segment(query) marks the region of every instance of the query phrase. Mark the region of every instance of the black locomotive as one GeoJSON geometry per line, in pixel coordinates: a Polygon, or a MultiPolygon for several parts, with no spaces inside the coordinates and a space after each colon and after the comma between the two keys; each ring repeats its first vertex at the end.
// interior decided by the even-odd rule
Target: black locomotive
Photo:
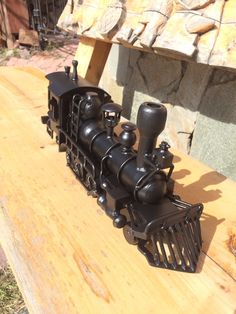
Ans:
{"type": "Polygon", "coordinates": [[[119,105],[112,102],[110,95],[100,88],[93,86],[77,75],[77,61],[73,61],[73,74],[70,73],[70,67],[65,67],[65,72],[57,72],[46,75],[49,81],[48,94],[48,115],[42,117],[42,122],[47,125],[47,130],[52,138],[54,134],[59,147],[59,151],[66,151],[67,164],[87,190],[89,194],[97,198],[98,203],[112,220],[115,227],[123,229],[124,236],[129,243],[137,245],[139,250],[144,254],[150,265],[164,268],[189,272],[195,272],[202,244],[200,225],[200,218],[203,208],[202,204],[192,205],[183,201],[173,194],[171,175],[173,170],[173,156],[169,151],[169,145],[163,141],[158,148],[155,148],[158,135],[162,132],[165,126],[167,113],[166,109],[162,104],[146,102],[141,105],[138,112],[137,123],[140,138],[137,152],[133,147],[136,141],[135,125],[129,122],[121,124],[122,131],[118,136],[114,129],[119,123],[122,109],[119,105]]]}

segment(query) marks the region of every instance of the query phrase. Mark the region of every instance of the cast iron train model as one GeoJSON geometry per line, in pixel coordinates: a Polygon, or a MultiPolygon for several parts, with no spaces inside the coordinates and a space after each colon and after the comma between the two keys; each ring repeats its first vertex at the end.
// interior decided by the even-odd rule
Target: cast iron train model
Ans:
{"type": "Polygon", "coordinates": [[[195,273],[202,243],[200,225],[200,217],[204,206],[200,203],[192,205],[183,201],[177,196],[173,194],[173,183],[171,175],[174,168],[173,161],[173,156],[169,150],[169,144],[163,141],[156,149],[157,136],[163,131],[166,122],[167,112],[165,106],[160,103],[146,102],[140,106],[137,117],[137,128],[139,132],[139,138],[138,151],[133,148],[136,141],[136,126],[130,122],[122,123],[120,135],[114,130],[119,123],[122,109],[120,105],[113,102],[110,95],[100,88],[93,86],[85,80],[77,76],[77,61],[73,60],[73,72],[70,74],[70,67],[65,67],[65,72],[55,72],[46,76],[49,81],[48,94],[48,115],[42,117],[42,121],[47,127],[47,131],[53,139],[54,134],[59,147],[59,151],[65,151],[67,164],[87,190],[89,194],[97,198],[98,203],[112,220],[115,228],[123,228],[124,236],[129,243],[137,246],[150,265],[163,268],[195,273]]]}

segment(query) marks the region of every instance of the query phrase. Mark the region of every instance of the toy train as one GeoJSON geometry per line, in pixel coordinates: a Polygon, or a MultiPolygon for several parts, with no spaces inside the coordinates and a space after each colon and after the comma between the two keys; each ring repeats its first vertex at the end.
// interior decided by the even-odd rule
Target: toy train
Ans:
{"type": "Polygon", "coordinates": [[[73,73],[70,73],[70,67],[65,67],[65,72],[57,72],[46,75],[49,81],[48,94],[48,115],[42,117],[42,122],[46,124],[49,135],[53,138],[54,133],[60,151],[66,151],[67,164],[87,190],[89,194],[97,198],[98,203],[112,220],[115,227],[122,228],[126,240],[131,244],[135,244],[147,260],[150,265],[163,268],[195,273],[202,243],[200,225],[200,218],[203,208],[202,204],[191,205],[173,194],[171,175],[174,168],[173,161],[173,156],[170,152],[168,143],[163,142],[156,148],[157,137],[164,130],[167,114],[167,110],[161,103],[144,102],[139,109],[137,119],[137,125],[140,140],[137,151],[133,147],[136,141],[135,125],[129,122],[121,124],[122,131],[118,136],[114,130],[120,120],[122,108],[117,104],[113,103],[110,95],[100,88],[93,86],[83,79],[78,77],[77,70],[77,61],[73,61],[73,73]]]}

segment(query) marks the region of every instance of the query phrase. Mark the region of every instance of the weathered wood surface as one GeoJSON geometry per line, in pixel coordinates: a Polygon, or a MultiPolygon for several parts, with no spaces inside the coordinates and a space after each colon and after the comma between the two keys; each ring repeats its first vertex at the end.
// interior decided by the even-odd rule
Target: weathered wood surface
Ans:
{"type": "Polygon", "coordinates": [[[24,0],[17,0],[19,1],[11,0],[7,0],[5,1],[10,27],[12,33],[19,33],[20,28],[26,29],[30,28],[29,27],[29,17],[28,13],[27,2],[24,0]]]}
{"type": "Polygon", "coordinates": [[[212,29],[215,25],[215,21],[214,20],[204,16],[193,14],[195,15],[190,16],[190,17],[186,23],[185,25],[188,32],[188,33],[192,33],[203,34],[207,32],[212,29]]]}
{"type": "Polygon", "coordinates": [[[87,196],[86,192],[66,167],[65,154],[57,152],[57,147],[46,133],[45,126],[40,124],[40,115],[45,114],[47,98],[47,83],[42,73],[35,69],[13,68],[0,68],[0,95],[1,99],[0,114],[0,231],[0,240],[12,267],[30,312],[38,314],[83,313],[152,313],[160,312],[165,313],[234,313],[236,306],[236,268],[232,240],[235,235],[235,192],[236,184],[189,157],[177,153],[175,165],[176,191],[185,199],[192,202],[203,201],[205,206],[204,213],[201,223],[204,243],[197,274],[187,274],[150,267],[136,248],[126,243],[121,231],[114,228],[111,221],[98,206],[95,199],[87,196]]]}
{"type": "Polygon", "coordinates": [[[208,32],[200,36],[198,43],[198,53],[196,57],[197,62],[208,64],[215,44],[220,31],[221,20],[222,14],[225,4],[225,0],[215,0],[215,2],[210,5],[209,6],[206,10],[205,13],[208,17],[213,19],[215,22],[215,28],[208,32]]]}
{"type": "Polygon", "coordinates": [[[217,37],[215,45],[210,58],[209,64],[219,66],[232,68],[236,68],[236,1],[232,0],[228,0],[225,4],[220,30],[218,37],[217,37]]]}
{"type": "Polygon", "coordinates": [[[39,35],[37,31],[33,30],[29,30],[23,29],[21,28],[19,31],[19,43],[25,45],[33,46],[34,47],[39,46],[39,35]]]}
{"type": "MultiPolygon", "coordinates": [[[[58,21],[58,26],[66,30],[71,31],[77,32],[78,34],[82,34],[86,31],[90,30],[102,16],[102,15],[111,1],[107,0],[84,0],[82,3],[79,1],[68,0],[67,4],[58,21]]],[[[93,36],[95,36],[94,34],[93,32],[93,36]]]]}
{"type": "Polygon", "coordinates": [[[29,19],[27,6],[26,1],[22,0],[17,1],[13,0],[4,0],[0,1],[0,39],[1,39],[7,43],[7,47],[11,49],[14,47],[14,39],[13,34],[18,34],[20,29],[28,29],[29,25],[29,19]]]}
{"type": "Polygon", "coordinates": [[[76,52],[75,59],[79,62],[78,67],[78,71],[79,75],[95,85],[98,85],[111,48],[111,43],[100,41],[93,38],[89,38],[83,37],[80,41],[79,45],[76,52]]]}
{"type": "Polygon", "coordinates": [[[117,41],[128,47],[132,47],[135,42],[136,32],[140,35],[145,27],[143,23],[140,23],[140,20],[143,13],[149,2],[149,0],[130,0],[126,2],[126,18],[121,28],[113,38],[114,41],[117,41]]]}
{"type": "Polygon", "coordinates": [[[141,35],[140,42],[141,46],[149,48],[151,48],[157,36],[161,34],[163,29],[169,18],[172,12],[173,8],[173,0],[164,0],[158,1],[160,2],[154,0],[149,3],[149,5],[145,8],[144,13],[141,19],[140,23],[143,23],[145,26],[145,28],[141,35]]]}
{"type": "Polygon", "coordinates": [[[236,4],[236,0],[155,0],[126,0],[128,1],[116,0],[111,1],[105,0],[85,0],[82,4],[76,5],[76,0],[73,11],[71,4],[71,0],[69,0],[67,5],[58,24],[60,27],[72,30],[83,36],[102,40],[114,43],[120,43],[126,46],[153,52],[179,59],[180,58],[207,64],[226,67],[230,69],[236,69],[235,58],[235,34],[236,20],[235,16],[236,4]]]}
{"type": "Polygon", "coordinates": [[[185,9],[193,10],[195,9],[199,9],[203,8],[207,6],[211,3],[215,1],[213,0],[176,0],[176,5],[178,9],[178,10],[185,9]]]}
{"type": "Polygon", "coordinates": [[[14,41],[12,33],[8,15],[7,8],[7,4],[6,0],[4,0],[0,2],[0,20],[1,24],[0,25],[0,29],[1,39],[7,43],[7,47],[11,50],[14,46],[14,41]]]}
{"type": "Polygon", "coordinates": [[[112,2],[103,13],[102,15],[95,25],[95,30],[97,34],[98,32],[98,38],[103,37],[108,39],[113,37],[113,36],[117,31],[123,23],[125,16],[124,4],[120,1],[117,0],[112,2]]]}
{"type": "Polygon", "coordinates": [[[154,50],[158,53],[159,50],[165,52],[171,53],[175,53],[187,56],[188,57],[192,57],[196,51],[197,47],[196,49],[197,34],[192,34],[187,31],[185,23],[186,19],[192,15],[187,12],[176,12],[172,17],[167,23],[161,35],[157,37],[157,38],[153,46],[154,50]],[[178,24],[178,32],[176,28],[178,24]]]}

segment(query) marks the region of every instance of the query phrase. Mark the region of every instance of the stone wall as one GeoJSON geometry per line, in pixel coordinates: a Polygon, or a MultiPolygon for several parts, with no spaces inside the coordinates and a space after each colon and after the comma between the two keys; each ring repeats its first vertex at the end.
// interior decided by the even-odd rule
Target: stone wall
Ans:
{"type": "Polygon", "coordinates": [[[168,117],[166,129],[161,135],[161,139],[167,140],[172,146],[190,154],[230,178],[236,180],[236,74],[204,65],[176,60],[119,46],[113,45],[110,55],[101,80],[100,86],[109,92],[115,101],[123,105],[123,115],[135,123],[137,111],[141,103],[145,101],[161,101],[167,107],[168,117]]]}

